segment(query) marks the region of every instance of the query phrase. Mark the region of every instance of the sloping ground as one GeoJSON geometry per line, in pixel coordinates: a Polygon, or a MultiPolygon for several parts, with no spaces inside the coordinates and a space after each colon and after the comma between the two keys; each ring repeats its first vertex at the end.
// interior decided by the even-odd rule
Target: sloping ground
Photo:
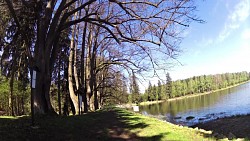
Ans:
{"type": "Polygon", "coordinates": [[[211,130],[213,131],[213,135],[217,137],[218,138],[226,137],[230,138],[234,137],[235,138],[245,138],[245,140],[249,140],[250,138],[250,115],[242,115],[240,116],[236,116],[224,118],[219,119],[215,120],[205,123],[195,125],[192,127],[196,127],[201,128],[207,130],[211,130]]]}
{"type": "Polygon", "coordinates": [[[192,141],[213,140],[211,137],[211,132],[204,131],[190,128],[186,127],[182,127],[175,125],[156,119],[129,112],[125,110],[117,108],[111,108],[79,116],[75,116],[63,117],[59,116],[55,117],[36,117],[36,124],[37,128],[32,128],[30,125],[30,117],[8,118],[10,117],[0,117],[0,141],[11,140],[70,140],[84,140],[88,141],[95,140],[108,140],[106,141],[114,140],[127,141],[148,140],[157,141],[164,140],[181,140],[192,141]]]}

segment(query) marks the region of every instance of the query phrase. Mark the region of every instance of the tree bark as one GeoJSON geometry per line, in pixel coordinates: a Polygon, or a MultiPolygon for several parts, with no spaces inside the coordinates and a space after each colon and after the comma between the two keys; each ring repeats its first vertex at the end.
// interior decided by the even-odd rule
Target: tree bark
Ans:
{"type": "Polygon", "coordinates": [[[98,43],[97,43],[99,31],[100,28],[97,28],[97,30],[95,38],[93,38],[94,42],[94,44],[92,48],[93,48],[91,58],[90,62],[91,60],[90,66],[91,64],[90,70],[91,74],[90,72],[91,76],[91,89],[92,93],[94,96],[94,110],[95,110],[99,109],[98,104],[97,89],[97,80],[96,76],[97,78],[96,71],[96,63],[97,53],[98,43]]]}
{"type": "Polygon", "coordinates": [[[10,105],[10,110],[11,108],[10,112],[11,110],[11,116],[15,116],[14,111],[14,101],[13,90],[14,76],[14,70],[13,70],[11,75],[10,84],[10,101],[9,99],[10,105]]]}
{"type": "Polygon", "coordinates": [[[59,115],[61,115],[61,73],[60,75],[61,67],[61,49],[60,52],[58,66],[58,87],[57,85],[58,89],[58,101],[59,115]]]}
{"type": "Polygon", "coordinates": [[[79,25],[75,25],[77,26],[76,36],[76,40],[74,46],[74,62],[73,64],[74,68],[73,66],[74,70],[74,79],[75,77],[76,90],[78,98],[78,111],[75,112],[78,112],[79,116],[81,113],[81,109],[80,104],[81,106],[80,99],[81,94],[80,96],[79,84],[79,80],[77,68],[77,51],[78,41],[79,35],[78,37],[79,33],[79,25]]]}
{"type": "MultiPolygon", "coordinates": [[[[78,98],[76,94],[75,93],[73,85],[73,70],[72,65],[73,67],[74,53],[75,46],[74,44],[75,40],[74,39],[76,30],[76,26],[74,25],[72,32],[72,34],[70,46],[69,62],[68,69],[68,79],[69,89],[70,97],[72,101],[76,112],[79,111],[78,102],[78,98]]],[[[77,14],[76,12],[75,16],[76,18],[76,14],[77,14]]]]}
{"type": "Polygon", "coordinates": [[[91,110],[93,111],[93,107],[92,103],[93,103],[91,100],[91,98],[93,94],[92,87],[91,88],[92,83],[91,78],[91,67],[90,63],[91,61],[91,57],[92,41],[92,32],[91,25],[88,26],[90,27],[89,30],[88,36],[87,49],[86,64],[85,70],[86,70],[85,74],[86,76],[85,83],[87,102],[90,109],[91,110]]]}
{"type": "MultiPolygon", "coordinates": [[[[86,81],[85,77],[86,79],[85,66],[85,47],[87,28],[87,22],[85,22],[83,31],[82,40],[82,46],[81,61],[81,72],[80,70],[81,76],[80,74],[81,82],[81,87],[82,97],[84,105],[84,109],[83,111],[84,113],[88,112],[87,96],[86,85],[86,81]]],[[[86,13],[88,13],[88,9],[87,8],[86,13]]]]}
{"type": "MultiPolygon", "coordinates": [[[[37,39],[35,47],[35,50],[34,63],[31,59],[30,64],[31,62],[30,67],[33,69],[31,70],[36,69],[37,73],[36,78],[36,87],[34,91],[34,113],[37,114],[48,114],[46,113],[56,114],[51,104],[50,99],[49,93],[51,82],[51,77],[52,69],[54,68],[50,68],[49,63],[50,65],[50,58],[48,54],[45,54],[45,49],[46,51],[47,46],[45,46],[46,41],[46,29],[48,29],[46,26],[45,21],[39,18],[38,22],[37,35],[37,39]]],[[[32,72],[30,72],[31,74],[32,76],[32,72]]]]}

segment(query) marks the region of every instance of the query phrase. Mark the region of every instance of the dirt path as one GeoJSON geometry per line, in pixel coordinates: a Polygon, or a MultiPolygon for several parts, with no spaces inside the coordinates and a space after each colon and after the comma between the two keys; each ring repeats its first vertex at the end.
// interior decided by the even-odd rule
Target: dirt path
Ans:
{"type": "Polygon", "coordinates": [[[213,131],[214,136],[218,136],[218,138],[223,138],[223,136],[226,137],[231,138],[235,137],[240,138],[246,138],[250,139],[250,115],[244,115],[240,116],[237,116],[225,118],[214,120],[206,123],[202,123],[192,126],[194,127],[203,128],[201,129],[209,130],[213,131]]]}

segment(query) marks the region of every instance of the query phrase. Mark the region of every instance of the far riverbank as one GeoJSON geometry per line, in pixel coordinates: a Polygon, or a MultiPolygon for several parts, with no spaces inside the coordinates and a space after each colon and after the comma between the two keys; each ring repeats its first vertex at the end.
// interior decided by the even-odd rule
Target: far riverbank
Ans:
{"type": "Polygon", "coordinates": [[[150,101],[144,102],[139,103],[139,105],[148,105],[152,104],[161,103],[167,101],[173,101],[182,99],[194,97],[204,95],[210,94],[216,92],[217,92],[231,88],[244,84],[250,82],[250,80],[237,84],[224,88],[211,91],[203,93],[197,93],[183,96],[179,97],[171,98],[167,100],[150,101]]]}

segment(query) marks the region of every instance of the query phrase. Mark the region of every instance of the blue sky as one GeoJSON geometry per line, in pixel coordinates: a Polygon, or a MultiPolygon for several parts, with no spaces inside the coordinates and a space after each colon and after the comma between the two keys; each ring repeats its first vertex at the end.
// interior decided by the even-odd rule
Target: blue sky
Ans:
{"type": "Polygon", "coordinates": [[[250,0],[208,0],[204,1],[199,1],[198,6],[198,10],[195,14],[207,22],[203,24],[195,23],[191,23],[190,28],[185,32],[187,32],[180,46],[182,48],[183,52],[179,58],[179,60],[183,65],[173,68],[170,73],[173,79],[181,79],[186,78],[197,75],[210,74],[244,71],[250,71],[250,4],[250,0]]]}
{"type": "MultiPolygon", "coordinates": [[[[201,75],[206,74],[213,74],[231,72],[235,72],[246,71],[250,72],[250,0],[207,0],[203,1],[200,0],[196,1],[197,6],[197,10],[195,14],[202,19],[207,22],[203,24],[192,22],[190,26],[183,35],[184,37],[180,47],[183,51],[180,55],[178,59],[182,64],[174,67],[169,71],[171,76],[173,80],[184,79],[189,77],[201,75]]],[[[152,78],[151,80],[152,84],[157,84],[158,78],[152,78]]],[[[146,81],[143,85],[148,84],[146,81]]]]}

